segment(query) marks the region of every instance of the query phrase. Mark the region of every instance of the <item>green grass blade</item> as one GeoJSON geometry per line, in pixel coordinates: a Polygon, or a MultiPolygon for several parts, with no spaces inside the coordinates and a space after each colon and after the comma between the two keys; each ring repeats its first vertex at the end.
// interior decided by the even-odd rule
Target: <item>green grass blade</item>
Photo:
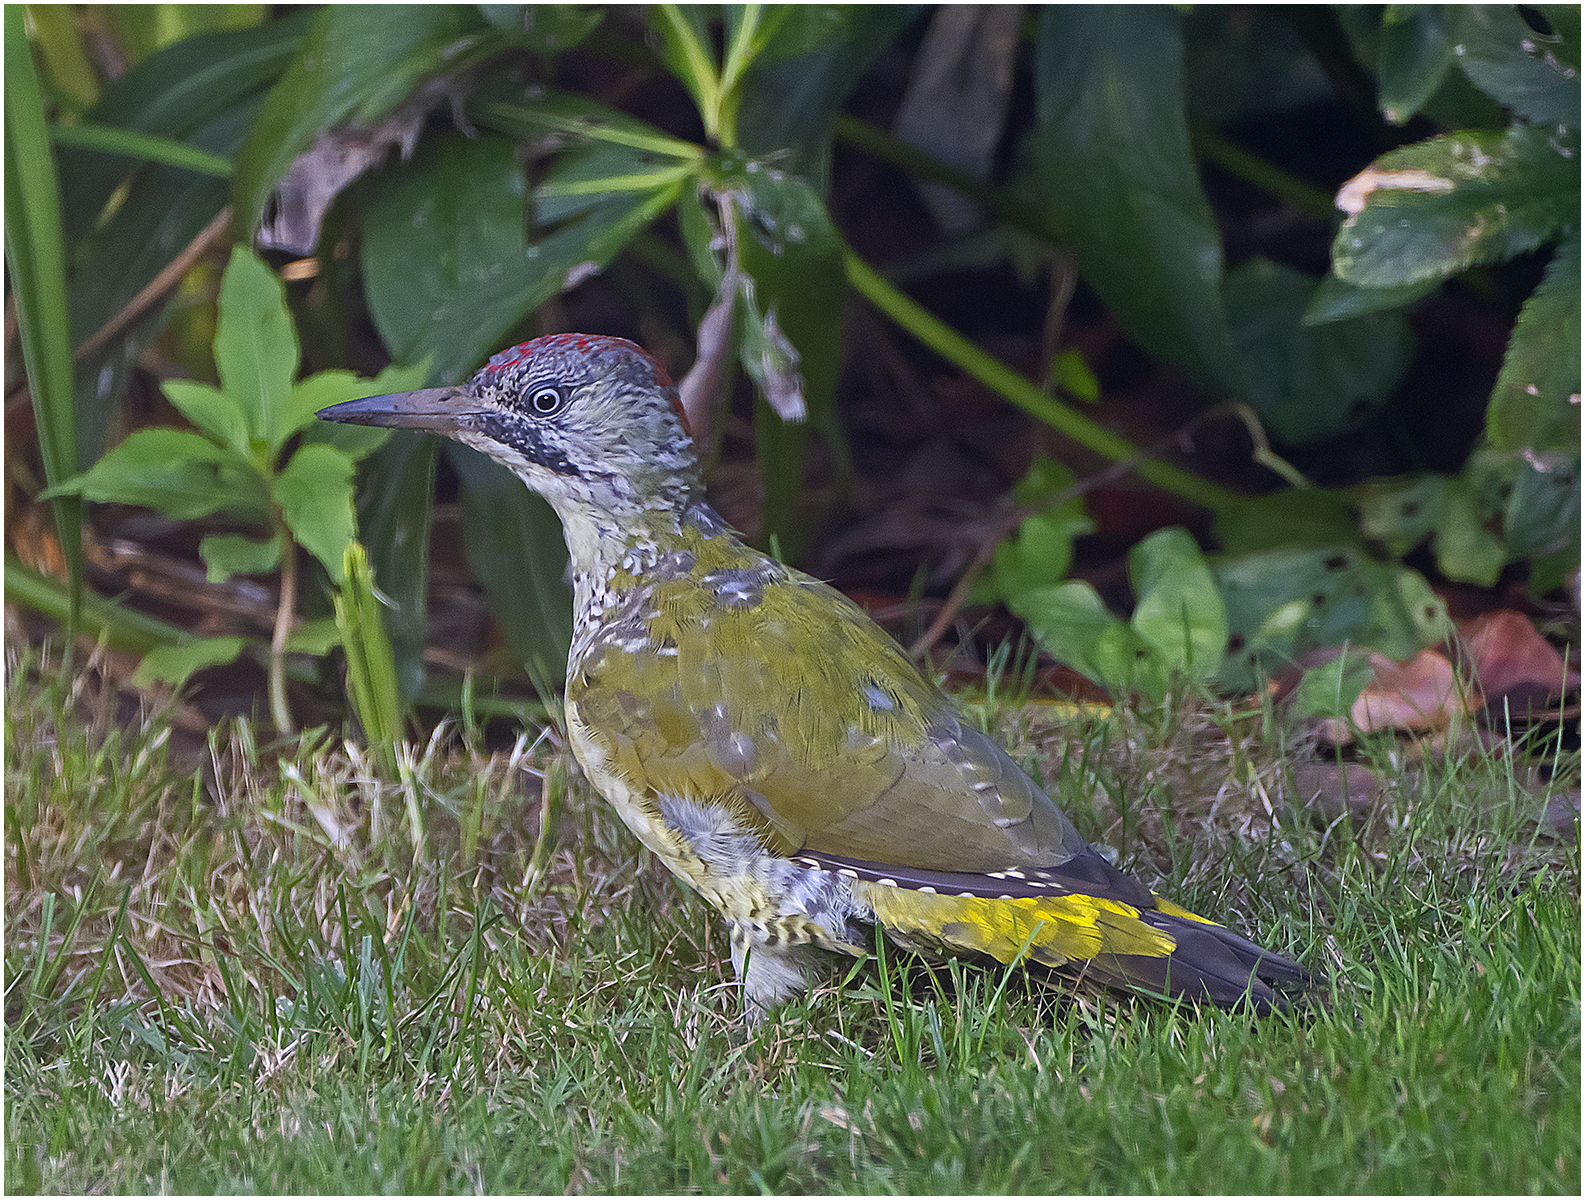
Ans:
{"type": "Polygon", "coordinates": [[[104,152],[182,168],[218,178],[229,179],[233,173],[233,165],[228,158],[176,140],[122,128],[92,124],[65,125],[53,124],[48,127],[49,139],[59,145],[104,152]]]}
{"type": "MultiPolygon", "coordinates": [[[[65,258],[59,188],[46,128],[43,96],[25,31],[23,6],[11,5],[5,10],[5,248],[23,355],[31,391],[46,478],[52,486],[75,474],[79,467],[73,387],[73,371],[65,281],[65,258]]],[[[72,579],[68,619],[75,624],[82,598],[81,498],[61,497],[51,501],[56,528],[72,579]]]]}

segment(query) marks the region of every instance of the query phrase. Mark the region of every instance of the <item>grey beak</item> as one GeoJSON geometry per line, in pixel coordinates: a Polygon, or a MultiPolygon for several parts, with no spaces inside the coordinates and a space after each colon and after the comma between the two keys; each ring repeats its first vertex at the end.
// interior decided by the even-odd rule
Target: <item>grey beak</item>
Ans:
{"type": "Polygon", "coordinates": [[[481,414],[483,407],[460,388],[449,386],[375,396],[343,402],[318,410],[317,418],[333,422],[372,426],[422,429],[447,434],[455,432],[467,418],[481,414]]]}

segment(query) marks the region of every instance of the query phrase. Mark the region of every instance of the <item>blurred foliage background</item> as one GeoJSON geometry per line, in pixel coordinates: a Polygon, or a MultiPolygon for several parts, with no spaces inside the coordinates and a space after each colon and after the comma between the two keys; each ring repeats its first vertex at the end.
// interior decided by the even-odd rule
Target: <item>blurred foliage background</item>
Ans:
{"type": "Polygon", "coordinates": [[[5,10],[7,599],[101,638],[214,714],[267,702],[280,728],[354,705],[366,728],[394,738],[410,705],[511,712],[524,668],[548,697],[571,637],[564,547],[551,512],[494,463],[450,442],[319,428],[309,405],[465,377],[501,347],[571,328],[640,340],[680,379],[723,513],[759,543],[858,594],[924,651],[956,627],[964,660],[1020,628],[1094,684],[1153,696],[1184,677],[1239,691],[1317,648],[1360,644],[1398,661],[1450,636],[1452,617],[1508,605],[1576,633],[1579,542],[1579,9],[1575,6],[199,6],[13,5],[5,10]]]}

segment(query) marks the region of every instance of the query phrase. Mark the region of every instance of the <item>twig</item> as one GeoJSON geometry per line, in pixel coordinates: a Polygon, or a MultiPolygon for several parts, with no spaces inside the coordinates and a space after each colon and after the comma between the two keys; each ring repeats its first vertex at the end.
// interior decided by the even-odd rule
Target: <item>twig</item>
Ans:
{"type": "Polygon", "coordinates": [[[232,213],[230,206],[226,206],[125,306],[74,351],[74,357],[79,362],[120,332],[165,293],[175,286],[196,261],[214,245],[229,229],[232,213]]]}

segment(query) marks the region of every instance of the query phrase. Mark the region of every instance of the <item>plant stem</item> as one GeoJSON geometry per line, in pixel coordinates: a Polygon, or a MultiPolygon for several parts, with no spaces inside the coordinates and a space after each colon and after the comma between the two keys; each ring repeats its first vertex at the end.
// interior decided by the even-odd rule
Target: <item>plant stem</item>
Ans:
{"type": "Polygon", "coordinates": [[[1195,126],[1191,132],[1193,150],[1198,156],[1280,200],[1294,210],[1322,222],[1329,222],[1336,212],[1332,196],[1323,190],[1245,150],[1207,127],[1195,126]]]}
{"type": "Polygon", "coordinates": [[[281,576],[280,595],[271,643],[268,687],[272,719],[279,733],[289,735],[296,732],[287,701],[285,682],[285,666],[286,644],[293,622],[297,584],[296,547],[294,540],[282,530],[284,549],[281,562],[281,576]]]}
{"type": "MultiPolygon", "coordinates": [[[[1044,394],[1039,388],[976,346],[881,277],[844,244],[843,257],[848,282],[878,308],[931,349],[1020,408],[1043,421],[1087,449],[1117,462],[1134,458],[1140,452],[1132,443],[1104,428],[1067,405],[1044,394]]],[[[1167,463],[1144,458],[1134,468],[1140,476],[1165,491],[1217,512],[1243,499],[1236,493],[1167,463]]]]}

